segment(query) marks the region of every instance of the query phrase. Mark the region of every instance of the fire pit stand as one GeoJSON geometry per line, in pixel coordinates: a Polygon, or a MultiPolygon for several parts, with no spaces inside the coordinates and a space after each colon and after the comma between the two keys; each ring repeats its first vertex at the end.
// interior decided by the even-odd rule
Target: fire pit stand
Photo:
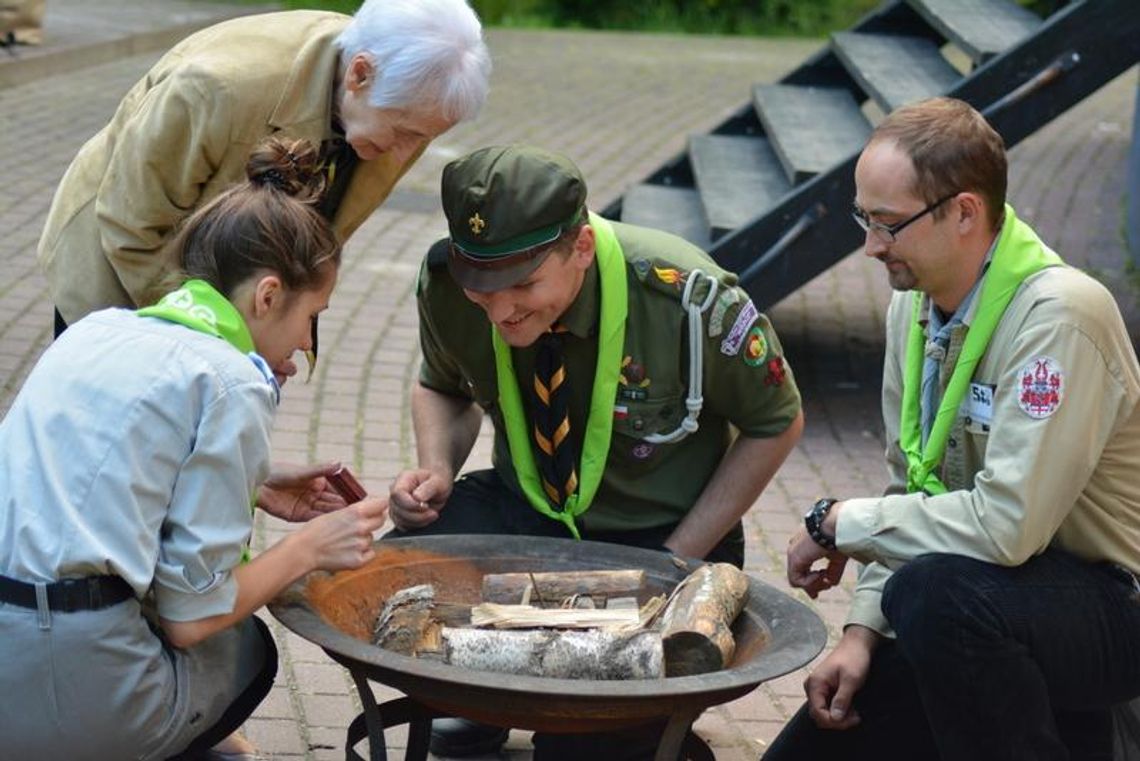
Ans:
{"type": "MultiPolygon", "coordinates": [[[[403,724],[409,724],[405,761],[426,761],[429,750],[431,719],[446,715],[405,696],[377,704],[367,679],[356,666],[329,652],[332,658],[346,667],[353,678],[364,710],[348,726],[345,747],[347,761],[366,761],[353,748],[362,740],[368,738],[370,753],[368,761],[387,761],[384,729],[403,724]]],[[[655,761],[673,761],[683,749],[687,761],[715,761],[715,756],[706,742],[690,729],[703,709],[671,715],[668,721],[655,756],[655,761]]]]}
{"type": "Polygon", "coordinates": [[[817,615],[803,604],[765,584],[750,579],[749,600],[733,626],[737,652],[726,669],[701,675],[648,680],[606,681],[572,680],[481,672],[401,655],[371,645],[372,627],[383,604],[393,592],[418,584],[432,583],[439,599],[472,604],[480,601],[482,577],[491,573],[645,569],[649,595],[666,593],[693,569],[679,566],[664,553],[619,545],[548,538],[483,535],[456,535],[387,540],[376,544],[376,557],[362,569],[331,575],[317,572],[299,581],[270,604],[270,612],[290,630],[322,647],[329,656],[349,670],[359,693],[364,711],[347,728],[346,759],[362,759],[352,748],[367,736],[371,761],[386,761],[384,729],[408,722],[407,760],[421,761],[427,757],[431,718],[454,715],[493,725],[547,732],[579,733],[615,730],[651,722],[666,723],[655,760],[673,761],[682,750],[691,761],[713,761],[708,746],[689,727],[706,708],[742,697],[762,682],[799,668],[818,654],[826,641],[826,630],[817,615]],[[369,680],[390,686],[407,696],[377,704],[369,680]]]}

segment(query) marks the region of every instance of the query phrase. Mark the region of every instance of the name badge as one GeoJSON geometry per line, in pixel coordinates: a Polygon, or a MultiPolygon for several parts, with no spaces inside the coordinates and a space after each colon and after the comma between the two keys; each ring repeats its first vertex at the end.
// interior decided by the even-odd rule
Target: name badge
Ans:
{"type": "Polygon", "coordinates": [[[996,386],[991,384],[971,383],[965,409],[966,422],[987,427],[992,423],[994,396],[996,386]]]}

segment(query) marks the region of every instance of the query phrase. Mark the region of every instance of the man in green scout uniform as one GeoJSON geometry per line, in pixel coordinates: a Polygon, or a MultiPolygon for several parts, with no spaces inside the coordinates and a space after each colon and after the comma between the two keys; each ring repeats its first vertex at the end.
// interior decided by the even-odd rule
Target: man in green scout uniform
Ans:
{"type": "Polygon", "coordinates": [[[956,99],[938,98],[900,108],[878,125],[856,166],[855,216],[866,233],[866,253],[884,262],[894,294],[888,313],[883,405],[890,482],[883,497],[820,501],[807,510],[804,528],[788,547],[788,578],[813,596],[836,581],[848,556],[863,563],[842,639],[805,682],[808,701],[770,747],[765,761],[796,759],[1112,759],[1112,705],[1140,695],[1140,452],[1140,368],[1113,296],[1095,280],[1062,262],[1005,203],[1007,168],[1003,140],[976,110],[956,99]]]}
{"type": "MultiPolygon", "coordinates": [[[[423,363],[412,401],[419,467],[399,474],[391,487],[391,513],[398,535],[493,533],[573,537],[660,549],[686,556],[744,564],[742,519],[797,441],[803,424],[798,391],[769,321],[704,252],[670,234],[604,220],[586,210],[586,182],[570,160],[534,147],[515,145],[484,148],[450,163],[443,172],[442,199],[451,237],[431,249],[420,274],[418,297],[423,363]],[[495,430],[493,469],[459,475],[487,413],[495,430]]],[[[582,757],[589,752],[561,737],[552,749],[536,736],[536,758],[582,757]]],[[[436,744],[436,752],[454,756],[460,748],[436,744]]]]}

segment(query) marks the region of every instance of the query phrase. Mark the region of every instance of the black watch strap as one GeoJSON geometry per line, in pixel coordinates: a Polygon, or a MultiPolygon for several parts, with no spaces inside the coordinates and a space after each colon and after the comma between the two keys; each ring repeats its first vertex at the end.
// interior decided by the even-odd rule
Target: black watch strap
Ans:
{"type": "Polygon", "coordinates": [[[834,498],[821,498],[806,512],[804,520],[806,529],[810,537],[820,546],[830,551],[834,551],[837,549],[835,537],[828,534],[823,530],[823,523],[829,511],[838,500],[834,498]]]}

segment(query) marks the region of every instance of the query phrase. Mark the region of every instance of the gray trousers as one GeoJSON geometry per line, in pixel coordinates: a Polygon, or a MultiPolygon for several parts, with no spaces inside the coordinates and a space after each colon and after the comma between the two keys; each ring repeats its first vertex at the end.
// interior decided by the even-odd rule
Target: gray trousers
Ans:
{"type": "Polygon", "coordinates": [[[152,630],[135,599],[101,610],[51,614],[48,628],[43,628],[37,611],[0,602],[0,761],[23,761],[34,758],[66,758],[70,761],[118,759],[164,759],[175,755],[216,724],[263,670],[271,647],[251,619],[213,636],[193,648],[184,651],[170,647],[152,630]]]}

